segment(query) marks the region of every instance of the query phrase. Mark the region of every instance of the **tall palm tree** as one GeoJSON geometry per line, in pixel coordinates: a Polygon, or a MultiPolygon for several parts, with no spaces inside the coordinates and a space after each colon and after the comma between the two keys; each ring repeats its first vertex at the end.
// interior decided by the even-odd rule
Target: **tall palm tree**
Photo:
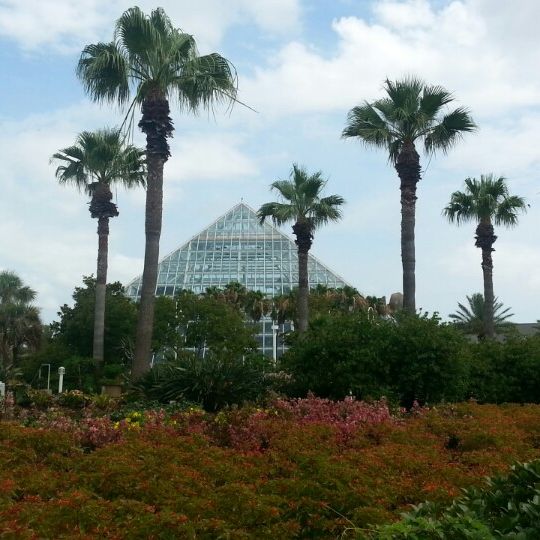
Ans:
{"type": "Polygon", "coordinates": [[[112,129],[105,129],[92,132],[81,132],[74,145],[63,149],[53,155],[51,160],[60,163],[56,170],[56,177],[61,184],[72,184],[91,198],[89,208],[91,217],[97,219],[98,249],[95,300],[93,350],[93,357],[98,366],[103,362],[104,352],[105,307],[108,255],[109,218],[118,216],[117,206],[112,202],[111,184],[120,184],[127,188],[145,185],[145,168],[143,151],[131,145],[124,144],[119,131],[112,129]]]}
{"type": "Polygon", "coordinates": [[[24,285],[20,277],[10,271],[1,271],[0,276],[0,367],[4,372],[9,370],[16,361],[19,353],[25,348],[36,349],[41,341],[42,328],[38,308],[32,305],[36,295],[35,291],[24,285]]]}
{"type": "Polygon", "coordinates": [[[311,247],[315,230],[330,221],[338,221],[341,217],[341,211],[340,207],[345,201],[340,195],[333,195],[321,198],[321,193],[326,183],[320,171],[310,175],[305,168],[294,164],[290,175],[290,180],[280,180],[273,183],[270,188],[278,192],[283,202],[271,202],[262,205],[257,214],[261,223],[269,216],[276,225],[282,225],[287,222],[293,222],[293,232],[296,237],[296,243],[298,251],[299,281],[297,300],[298,332],[302,333],[307,330],[309,317],[308,301],[309,297],[308,264],[308,254],[311,247]]]}
{"type": "Polygon", "coordinates": [[[413,313],[416,311],[415,296],[415,213],[417,184],[421,177],[420,158],[416,147],[416,143],[423,143],[426,154],[433,154],[437,151],[447,152],[461,137],[464,133],[473,131],[476,127],[468,111],[461,107],[448,112],[445,107],[453,101],[453,95],[440,86],[430,86],[418,78],[411,77],[395,82],[386,79],[384,86],[386,97],[354,107],[349,113],[346,126],[342,133],[343,138],[357,138],[366,145],[387,150],[390,161],[395,168],[400,179],[401,201],[401,252],[403,271],[404,308],[413,313]]]}
{"type": "MultiPolygon", "coordinates": [[[[485,338],[484,309],[484,296],[480,293],[476,293],[466,297],[468,306],[458,302],[458,311],[449,315],[453,322],[467,334],[475,335],[480,339],[485,338]]],[[[510,311],[511,308],[504,308],[503,304],[494,297],[494,326],[495,330],[503,330],[512,325],[506,321],[514,315],[510,311]]]]}
{"type": "Polygon", "coordinates": [[[167,139],[173,135],[173,124],[169,114],[169,99],[173,99],[182,110],[195,112],[201,108],[211,109],[214,103],[222,101],[232,103],[236,100],[236,75],[230,63],[217,53],[199,56],[194,38],[174,27],[163,10],[159,7],[146,16],[137,6],[124,12],[117,22],[113,42],[92,44],[85,47],[78,64],[77,73],[89,95],[97,102],[116,102],[122,105],[132,101],[128,111],[133,111],[136,105],[141,107],[142,117],[138,125],[146,136],[146,155],[148,168],[145,229],[146,243],[133,371],[133,377],[137,378],[150,368],[150,356],[154,311],[154,302],[158,269],[159,245],[162,223],[163,189],[163,168],[170,154],[167,139]]]}
{"type": "Polygon", "coordinates": [[[480,181],[470,177],[465,180],[465,192],[457,191],[452,194],[450,202],[443,212],[450,222],[455,222],[458,226],[465,222],[473,221],[477,223],[475,245],[482,250],[482,264],[484,287],[484,313],[485,337],[493,338],[495,333],[494,322],[494,313],[495,301],[493,287],[493,262],[492,257],[493,245],[497,238],[494,234],[493,224],[511,227],[518,224],[518,212],[526,212],[526,204],[523,198],[509,194],[508,188],[504,177],[495,178],[493,174],[481,175],[480,181]]]}

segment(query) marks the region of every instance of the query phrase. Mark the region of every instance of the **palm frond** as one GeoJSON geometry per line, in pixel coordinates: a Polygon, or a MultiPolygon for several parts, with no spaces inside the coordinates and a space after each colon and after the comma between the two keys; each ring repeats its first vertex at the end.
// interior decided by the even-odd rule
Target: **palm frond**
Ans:
{"type": "Polygon", "coordinates": [[[91,44],[85,47],[79,60],[76,72],[90,98],[98,102],[108,101],[123,104],[129,100],[129,65],[128,60],[116,44],[115,42],[91,44]]]}
{"type": "Polygon", "coordinates": [[[237,93],[237,75],[234,67],[228,60],[216,53],[192,58],[182,65],[179,76],[173,79],[172,87],[175,91],[180,106],[194,112],[201,107],[206,110],[211,109],[215,103],[227,103],[231,104],[235,102],[237,93]]]}
{"type": "Polygon", "coordinates": [[[354,137],[360,139],[365,145],[383,148],[387,148],[389,143],[392,139],[392,133],[389,125],[377,111],[376,106],[367,103],[361,106],[354,107],[348,114],[346,126],[342,133],[342,138],[349,138],[354,137]]]}
{"type": "Polygon", "coordinates": [[[444,154],[457,143],[466,132],[471,132],[476,129],[476,125],[472,119],[468,110],[464,108],[458,108],[443,117],[441,121],[428,129],[424,139],[424,146],[427,153],[433,153],[440,149],[444,154]]]}

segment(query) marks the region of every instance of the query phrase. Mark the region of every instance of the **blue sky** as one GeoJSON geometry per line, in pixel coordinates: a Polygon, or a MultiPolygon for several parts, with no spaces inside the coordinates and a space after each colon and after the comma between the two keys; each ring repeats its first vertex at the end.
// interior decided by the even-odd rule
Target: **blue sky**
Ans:
{"type": "MultiPolygon", "coordinates": [[[[499,230],[494,259],[495,292],[512,309],[519,323],[540,319],[539,179],[540,83],[540,49],[535,29],[540,10],[538,0],[521,0],[516,4],[500,0],[343,0],[339,1],[275,0],[163,0],[161,4],[178,27],[196,36],[201,52],[219,51],[233,62],[238,69],[240,98],[259,112],[242,108],[190,117],[172,107],[176,131],[171,145],[173,156],[165,168],[165,201],[161,254],[169,253],[242,198],[255,208],[272,198],[267,186],[276,179],[287,177],[293,161],[328,175],[327,191],[347,198],[343,221],[318,231],[312,252],[364,294],[387,296],[401,288],[399,182],[383,152],[365,149],[359,143],[339,139],[349,109],[358,103],[380,97],[384,79],[413,74],[453,92],[458,104],[468,106],[480,127],[446,156],[422,157],[423,178],[419,186],[417,210],[417,306],[447,316],[467,294],[483,290],[479,250],[474,247],[474,224],[458,228],[443,221],[441,210],[466,177],[491,172],[506,176],[512,191],[527,198],[532,207],[515,230],[499,230]]],[[[15,270],[36,290],[45,321],[50,321],[84,275],[95,273],[96,223],[90,219],[85,198],[73,189],[57,186],[49,158],[57,149],[70,145],[79,131],[119,124],[122,111],[94,105],[86,98],[73,72],[83,45],[111,38],[114,21],[132,3],[121,0],[0,0],[0,177],[2,181],[0,267],[15,270]]],[[[109,278],[126,283],[141,272],[144,246],[144,192],[117,191],[120,216],[111,222],[109,278]]],[[[147,12],[157,5],[144,0],[138,4],[147,12]]],[[[143,145],[143,138],[136,132],[134,141],[143,145]]]]}

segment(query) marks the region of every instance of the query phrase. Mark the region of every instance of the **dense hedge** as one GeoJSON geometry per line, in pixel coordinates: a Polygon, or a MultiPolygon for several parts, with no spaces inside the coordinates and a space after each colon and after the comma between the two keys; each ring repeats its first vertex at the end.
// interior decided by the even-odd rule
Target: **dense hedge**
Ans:
{"type": "Polygon", "coordinates": [[[118,423],[87,419],[83,431],[65,423],[54,428],[28,427],[0,422],[0,536],[8,538],[222,538],[336,538],[352,524],[361,528],[394,520],[411,506],[427,499],[447,505],[462,487],[480,485],[484,476],[506,471],[513,461],[529,461],[540,458],[540,406],[481,406],[470,403],[428,411],[420,410],[404,417],[390,417],[383,404],[367,405],[352,401],[334,404],[313,398],[303,401],[289,401],[265,410],[237,409],[211,416],[199,410],[166,417],[133,414],[118,423]],[[108,436],[96,439],[98,432],[108,436]]]}
{"type": "Polygon", "coordinates": [[[363,313],[322,317],[313,321],[307,334],[294,340],[290,350],[282,359],[282,366],[294,377],[289,391],[297,395],[306,395],[309,390],[320,396],[340,399],[351,394],[363,399],[385,396],[409,406],[416,400],[423,402],[457,401],[464,398],[468,378],[466,357],[467,341],[454,327],[440,323],[437,317],[419,317],[402,314],[397,321],[373,319],[363,313]]]}
{"type": "Polygon", "coordinates": [[[310,391],[320,396],[340,399],[351,394],[363,399],[385,396],[409,407],[415,399],[422,403],[451,402],[474,398],[482,402],[499,403],[540,403],[540,335],[527,338],[516,336],[510,337],[503,342],[485,340],[479,343],[473,343],[460,333],[455,326],[443,323],[436,317],[399,315],[396,321],[370,318],[363,313],[319,317],[314,320],[305,336],[293,338],[289,352],[282,358],[281,366],[292,375],[293,381],[285,390],[292,395],[305,396],[310,391]]]}

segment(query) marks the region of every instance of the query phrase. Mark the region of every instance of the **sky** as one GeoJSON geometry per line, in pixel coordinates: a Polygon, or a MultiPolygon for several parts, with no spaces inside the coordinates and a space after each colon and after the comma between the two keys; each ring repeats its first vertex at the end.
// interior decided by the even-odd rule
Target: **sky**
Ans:
{"type": "MultiPolygon", "coordinates": [[[[321,170],[328,179],[326,194],[340,194],[347,200],[342,221],[318,230],[311,252],[365,295],[387,296],[401,288],[399,180],[384,151],[365,148],[359,142],[340,138],[350,108],[383,96],[383,80],[413,75],[452,91],[456,105],[468,107],[480,130],[467,136],[447,155],[421,156],[422,179],[418,186],[416,234],[417,307],[447,317],[467,295],[482,291],[481,251],[474,246],[474,223],[457,227],[446,222],[441,213],[452,192],[463,188],[464,179],[490,173],[506,177],[511,192],[526,198],[531,207],[515,229],[498,229],[494,255],[495,295],[515,313],[514,322],[533,322],[540,318],[540,182],[538,175],[540,156],[540,45],[536,30],[540,14],[539,0],[231,0],[161,0],[161,4],[176,26],[195,36],[201,54],[217,51],[236,65],[240,99],[257,112],[241,106],[190,117],[172,105],[175,132],[171,144],[172,157],[165,165],[164,210],[161,255],[168,254],[242,199],[254,208],[275,198],[269,190],[270,182],[288,177],[293,162],[303,165],[311,172],[321,170]]],[[[121,0],[0,0],[0,183],[0,268],[15,271],[36,291],[44,322],[53,321],[61,304],[70,303],[74,287],[81,284],[83,275],[95,274],[97,247],[96,221],[90,219],[86,196],[56,182],[50,155],[74,142],[78,132],[121,124],[123,112],[117,108],[95,105],[88,99],[75,75],[76,63],[85,44],[111,40],[115,21],[132,3],[121,0]]],[[[110,223],[109,280],[127,283],[142,272],[144,249],[144,190],[127,192],[119,188],[114,197],[121,214],[110,223]]],[[[157,4],[141,0],[138,6],[148,13],[157,4]]],[[[135,144],[144,145],[142,134],[134,133],[135,144]]]]}

